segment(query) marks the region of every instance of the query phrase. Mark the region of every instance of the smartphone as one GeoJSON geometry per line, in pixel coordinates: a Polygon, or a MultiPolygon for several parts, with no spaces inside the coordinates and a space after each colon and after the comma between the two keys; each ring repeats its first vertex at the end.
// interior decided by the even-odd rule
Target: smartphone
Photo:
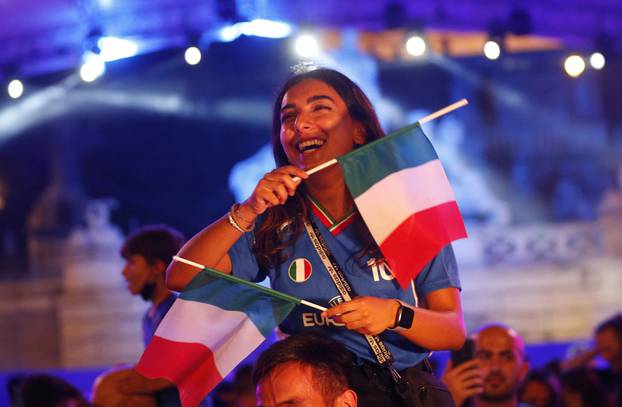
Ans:
{"type": "Polygon", "coordinates": [[[461,364],[473,359],[475,356],[475,343],[473,339],[467,338],[462,348],[456,351],[451,351],[452,366],[455,367],[461,364]]]}

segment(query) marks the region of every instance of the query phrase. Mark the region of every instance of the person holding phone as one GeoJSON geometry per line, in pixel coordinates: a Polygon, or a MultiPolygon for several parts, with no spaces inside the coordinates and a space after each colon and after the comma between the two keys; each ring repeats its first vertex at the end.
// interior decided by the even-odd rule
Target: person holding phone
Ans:
{"type": "Polygon", "coordinates": [[[473,337],[473,352],[468,351],[468,341],[465,346],[467,352],[456,353],[445,370],[443,380],[449,389],[457,407],[473,406],[478,407],[505,407],[528,406],[518,402],[518,390],[529,369],[529,365],[526,361],[524,342],[515,330],[505,325],[497,323],[482,326],[473,337]]]}

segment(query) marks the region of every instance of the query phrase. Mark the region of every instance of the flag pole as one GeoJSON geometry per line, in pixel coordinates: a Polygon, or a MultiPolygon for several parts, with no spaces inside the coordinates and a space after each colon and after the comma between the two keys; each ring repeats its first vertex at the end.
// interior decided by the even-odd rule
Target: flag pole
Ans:
{"type": "Polygon", "coordinates": [[[210,274],[237,283],[242,284],[263,292],[269,295],[293,302],[308,306],[326,312],[327,308],[305,300],[300,299],[260,285],[239,278],[234,276],[213,270],[205,266],[178,256],[173,256],[173,260],[195,267],[208,272],[210,274]]]}
{"type": "MultiPolygon", "coordinates": [[[[419,124],[425,124],[450,112],[464,106],[468,104],[468,100],[464,98],[437,111],[426,116],[418,121],[419,124]]],[[[309,175],[313,174],[337,163],[337,159],[332,159],[311,169],[305,172],[309,175]]]]}

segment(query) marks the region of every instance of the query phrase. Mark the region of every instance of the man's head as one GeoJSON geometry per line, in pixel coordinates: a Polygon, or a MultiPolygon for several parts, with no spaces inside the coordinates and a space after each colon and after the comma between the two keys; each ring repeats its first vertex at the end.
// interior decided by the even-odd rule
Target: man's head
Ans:
{"type": "Polygon", "coordinates": [[[351,354],[339,343],[318,334],[307,333],[291,336],[282,341],[276,343],[263,352],[255,364],[253,372],[253,382],[256,387],[257,406],[274,407],[285,405],[298,406],[352,407],[357,405],[357,395],[349,386],[350,369],[353,363],[351,354]]]}
{"type": "Polygon", "coordinates": [[[25,407],[87,407],[88,403],[78,389],[63,379],[50,375],[39,374],[28,377],[24,380],[21,389],[21,405],[25,407]]]}
{"type": "Polygon", "coordinates": [[[600,354],[610,365],[613,371],[622,371],[622,314],[618,314],[604,321],[595,329],[595,341],[600,354]]]}
{"type": "Polygon", "coordinates": [[[501,324],[490,324],[482,327],[475,336],[476,348],[476,354],[479,359],[484,378],[484,386],[481,398],[490,402],[502,402],[516,398],[518,388],[528,371],[528,364],[525,360],[525,352],[523,340],[513,329],[501,324]]]}
{"type": "Polygon", "coordinates": [[[185,240],[182,234],[169,227],[162,225],[150,225],[141,228],[130,235],[125,241],[121,249],[121,255],[126,261],[123,271],[123,275],[127,282],[128,290],[134,295],[139,294],[146,300],[151,299],[158,285],[164,287],[165,270],[168,264],[172,261],[172,257],[179,251],[185,240]]]}
{"type": "Polygon", "coordinates": [[[538,407],[554,407],[558,405],[558,399],[560,392],[560,386],[557,377],[543,370],[532,370],[523,381],[519,394],[519,400],[524,403],[538,407]]]}

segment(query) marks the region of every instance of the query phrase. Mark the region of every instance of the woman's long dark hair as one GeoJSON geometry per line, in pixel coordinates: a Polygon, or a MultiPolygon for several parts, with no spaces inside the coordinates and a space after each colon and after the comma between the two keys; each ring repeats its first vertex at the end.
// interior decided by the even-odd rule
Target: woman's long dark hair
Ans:
{"type": "MultiPolygon", "coordinates": [[[[277,167],[288,165],[289,161],[280,141],[280,132],[281,128],[280,113],[282,101],[285,94],[289,89],[305,80],[312,79],[321,81],[332,87],[339,95],[345,103],[351,118],[362,125],[365,131],[365,139],[364,144],[384,136],[384,134],[372,104],[357,84],[341,73],[331,69],[322,68],[292,75],[285,83],[274,100],[273,111],[271,141],[275,160],[277,167]]],[[[310,210],[304,196],[304,183],[298,189],[296,194],[287,200],[285,204],[273,207],[267,210],[261,224],[255,233],[255,242],[253,250],[261,267],[275,266],[285,261],[289,254],[287,250],[300,236],[304,228],[304,222],[310,210]]],[[[364,232],[368,237],[369,242],[368,246],[375,246],[366,227],[364,232]]]]}

